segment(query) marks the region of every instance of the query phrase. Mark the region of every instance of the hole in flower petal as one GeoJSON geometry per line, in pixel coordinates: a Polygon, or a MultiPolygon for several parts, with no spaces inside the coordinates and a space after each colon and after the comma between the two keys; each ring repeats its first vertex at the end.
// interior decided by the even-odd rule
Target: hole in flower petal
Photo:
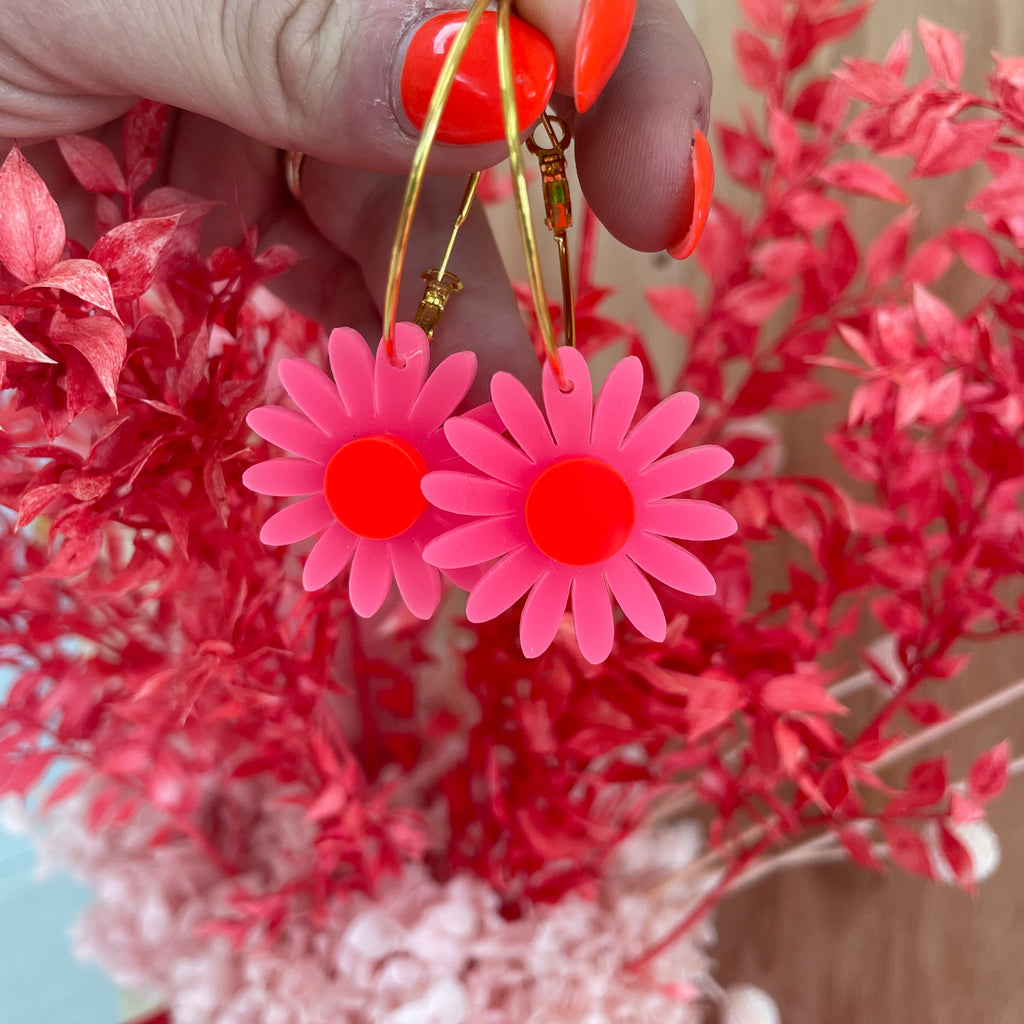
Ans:
{"type": "Polygon", "coordinates": [[[620,473],[603,461],[588,457],[575,457],[559,461],[546,468],[531,485],[525,503],[526,527],[535,544],[547,557],[566,565],[579,566],[600,563],[618,552],[628,540],[635,524],[635,503],[632,491],[620,473]]]}
{"type": "Polygon", "coordinates": [[[331,511],[339,522],[355,536],[372,539],[389,539],[404,533],[420,518],[427,506],[420,483],[427,470],[424,460],[410,443],[394,435],[370,435],[345,444],[329,459],[324,476],[324,495],[331,511]]]}

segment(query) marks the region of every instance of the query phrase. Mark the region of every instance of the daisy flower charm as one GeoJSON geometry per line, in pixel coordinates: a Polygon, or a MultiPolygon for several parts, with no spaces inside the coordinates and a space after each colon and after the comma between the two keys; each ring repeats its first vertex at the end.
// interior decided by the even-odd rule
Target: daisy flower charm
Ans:
{"type": "Polygon", "coordinates": [[[520,640],[525,656],[536,657],[550,646],[570,600],[580,652],[595,665],[609,656],[614,639],[612,597],[639,632],[660,643],[666,636],[665,613],[645,573],[680,591],[697,595],[713,595],[717,584],[704,564],[674,540],[712,540],[729,536],[738,528],[731,514],[709,502],[673,497],[719,476],[732,465],[732,456],[720,446],[705,445],[662,457],[692,423],[699,405],[695,395],[679,392],[664,400],[630,430],[643,386],[642,364],[632,356],[615,365],[595,402],[587,363],[576,349],[560,349],[571,391],[561,392],[549,365],[545,367],[543,383],[544,414],[519,380],[506,373],[495,374],[490,388],[494,407],[512,442],[483,424],[459,418],[448,421],[444,430],[455,452],[480,473],[440,470],[424,476],[423,492],[436,507],[476,518],[430,541],[423,554],[427,561],[446,569],[494,562],[470,590],[466,613],[471,622],[484,622],[502,613],[529,591],[520,619],[520,640]]]}
{"type": "Polygon", "coordinates": [[[329,360],[334,381],[306,359],[285,359],[278,365],[281,382],[300,411],[269,405],[251,411],[246,421],[258,435],[296,456],[270,459],[247,469],[242,481],[256,493],[275,496],[307,496],[272,515],[261,529],[261,540],[268,545],[289,545],[320,534],[304,565],[302,580],[306,591],[326,586],[350,564],[349,595],[354,611],[367,618],[380,609],[394,580],[410,612],[423,619],[432,616],[442,595],[438,569],[422,560],[423,547],[455,521],[429,506],[421,490],[421,479],[431,469],[460,463],[440,428],[466,394],[476,372],[475,355],[464,351],[448,357],[428,376],[429,351],[426,336],[418,326],[406,323],[396,325],[394,364],[380,344],[375,358],[363,337],[352,329],[334,329],[329,340],[329,360]]]}

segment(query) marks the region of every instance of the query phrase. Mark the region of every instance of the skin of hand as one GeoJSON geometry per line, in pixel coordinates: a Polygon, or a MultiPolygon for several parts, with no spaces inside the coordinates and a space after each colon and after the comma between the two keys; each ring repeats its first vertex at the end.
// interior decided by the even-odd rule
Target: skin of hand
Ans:
{"type": "MultiPolygon", "coordinates": [[[[442,12],[467,8],[453,0],[87,0],[59,4],[5,0],[0,72],[0,153],[16,138],[61,200],[60,160],[47,140],[74,132],[116,138],[117,120],[142,95],[178,107],[163,182],[225,202],[208,224],[209,245],[237,242],[239,208],[246,223],[259,225],[261,243],[287,242],[308,258],[273,285],[286,300],[329,327],[346,324],[377,338],[390,249],[417,133],[403,110],[398,82],[409,41],[423,22],[442,12]],[[279,149],[304,151],[301,205],[286,191],[281,170],[279,149]]],[[[707,129],[712,78],[706,60],[675,0],[639,0],[622,57],[590,109],[578,114],[572,96],[580,33],[591,0],[518,0],[515,13],[549,38],[557,60],[553,107],[571,126],[576,167],[587,201],[609,231],[628,246],[643,251],[661,251],[686,235],[694,204],[690,154],[693,128],[707,129]]],[[[457,252],[472,252],[472,271],[434,336],[434,359],[465,347],[476,351],[480,364],[477,385],[482,399],[492,372],[507,368],[535,388],[540,375],[501,258],[478,203],[460,233],[457,252]]],[[[400,294],[399,318],[410,319],[423,288],[417,277],[443,254],[468,174],[505,158],[502,142],[468,145],[436,143],[415,222],[400,294]]],[[[88,214],[61,203],[72,227],[88,214]]]]}

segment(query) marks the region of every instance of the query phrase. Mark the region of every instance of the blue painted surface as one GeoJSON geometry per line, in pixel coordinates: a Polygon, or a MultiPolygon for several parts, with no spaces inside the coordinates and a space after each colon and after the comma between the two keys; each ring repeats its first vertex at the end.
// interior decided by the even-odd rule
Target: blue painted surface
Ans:
{"type": "MultiPolygon", "coordinates": [[[[53,877],[40,882],[34,876],[36,859],[31,844],[23,837],[9,835],[0,825],[0,1024],[114,1024],[122,1018],[117,988],[97,968],[77,962],[72,956],[68,931],[77,913],[91,901],[88,890],[66,877],[53,877]]],[[[6,692],[11,679],[0,677],[0,695],[6,692]]]]}

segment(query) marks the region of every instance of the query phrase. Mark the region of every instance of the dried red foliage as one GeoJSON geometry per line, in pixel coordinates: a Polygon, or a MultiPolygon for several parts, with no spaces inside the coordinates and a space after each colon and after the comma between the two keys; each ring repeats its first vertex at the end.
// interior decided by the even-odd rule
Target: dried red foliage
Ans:
{"type": "MultiPolygon", "coordinates": [[[[699,552],[721,583],[714,600],[665,593],[669,639],[657,646],[627,631],[604,666],[585,664],[566,641],[529,664],[516,654],[517,610],[475,630],[470,650],[435,663],[430,629],[392,614],[366,627],[353,616],[341,589],[302,593],[296,554],[258,543],[268,507],[240,485],[243,469],[266,456],[243,420],[264,397],[266,368],[279,351],[322,352],[323,332],[253,291],[292,259],[249,234],[241,247],[201,254],[198,228],[210,204],[152,183],[167,112],[144,102],[126,119],[122,159],[94,139],[62,139],[61,151],[81,187],[95,193],[101,236],[88,251],[70,239],[48,189],[16,149],[0,171],[0,503],[12,513],[0,521],[0,660],[20,673],[0,713],[0,791],[26,792],[58,755],[78,765],[49,794],[59,801],[95,775],[109,782],[92,806],[92,825],[113,827],[147,804],[161,808],[167,825],[152,841],[193,840],[228,874],[245,874],[247,808],[234,798],[230,780],[257,775],[306,810],[316,837],[286,889],[239,887],[237,919],[221,925],[235,935],[306,912],[411,860],[482,873],[516,913],[524,902],[590,891],[614,845],[644,821],[656,801],[701,801],[714,809],[709,841],[730,867],[701,912],[758,856],[802,837],[831,830],[856,862],[881,865],[867,832],[885,840],[893,864],[932,877],[921,827],[932,822],[953,875],[969,887],[970,861],[949,825],[976,817],[1007,782],[1007,748],[985,753],[955,791],[943,760],[914,764],[899,788],[879,777],[872,764],[899,748],[906,732],[947,717],[933,687],[964,667],[963,643],[1024,632],[1024,609],[1012,586],[1023,574],[1024,321],[1024,76],[1019,59],[998,59],[986,97],[960,91],[960,41],[927,22],[919,30],[933,74],[907,85],[908,35],[879,63],[851,59],[831,78],[808,77],[803,69],[817,49],[850,33],[867,11],[838,0],[741,0],[752,29],[736,36],[739,73],[765,97],[765,113],[717,130],[724,171],[750,195],[744,209],[715,206],[698,253],[702,286],[661,288],[647,296],[656,314],[687,342],[677,387],[698,392],[704,409],[686,444],[714,440],[732,449],[738,468],[705,490],[739,519],[739,534],[699,552]],[[825,440],[841,466],[830,480],[774,470],[760,416],[785,420],[827,403],[833,426],[825,440]],[[855,633],[893,636],[894,662],[876,663],[880,707],[868,720],[852,720],[830,689],[855,633]],[[984,163],[992,178],[927,235],[888,159],[910,157],[913,177],[945,177],[984,163]],[[786,552],[786,580],[772,589],[753,577],[753,557],[764,544],[786,552]],[[953,272],[977,285],[974,305],[956,310],[939,296],[953,272]],[[889,217],[872,239],[858,232],[852,197],[889,217]],[[450,835],[427,827],[428,794],[439,792],[450,835]]],[[[591,277],[594,222],[585,223],[578,337],[588,354],[616,342],[648,362],[642,337],[601,311],[607,293],[591,277]]]]}

